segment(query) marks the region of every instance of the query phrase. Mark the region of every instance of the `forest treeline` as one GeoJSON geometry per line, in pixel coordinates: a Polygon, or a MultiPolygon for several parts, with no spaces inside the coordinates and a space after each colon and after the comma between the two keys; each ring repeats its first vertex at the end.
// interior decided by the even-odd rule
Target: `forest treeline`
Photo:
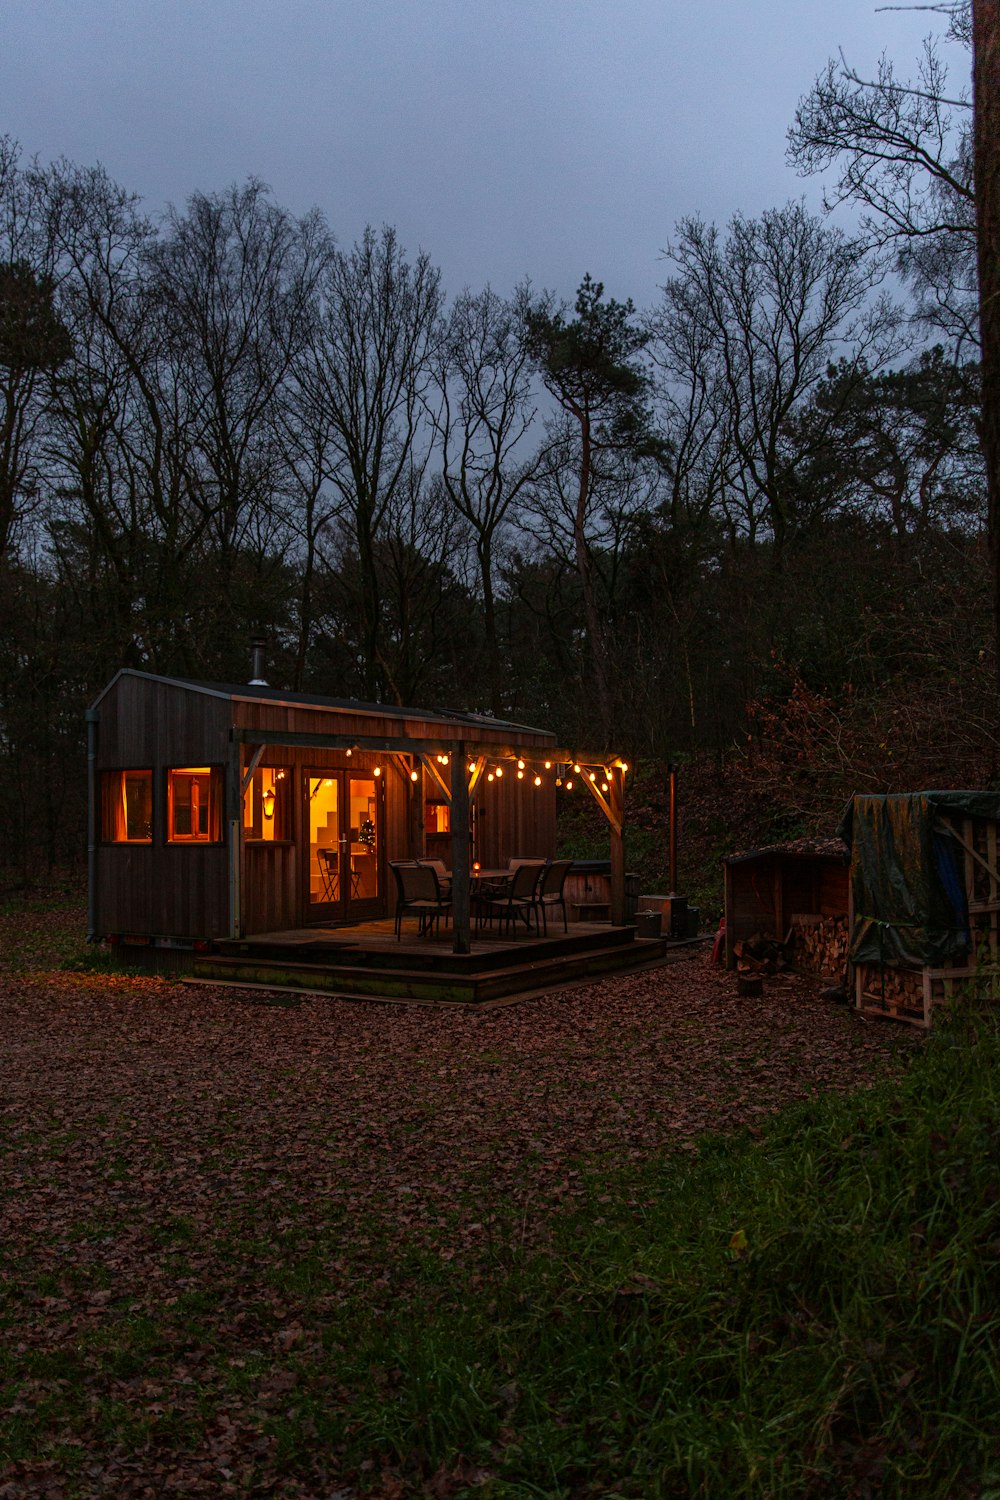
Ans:
{"type": "Polygon", "coordinates": [[[718,227],[693,216],[674,226],[657,301],[638,310],[586,274],[572,299],[531,285],[446,292],[430,253],[410,253],[390,226],[344,245],[319,210],[295,217],[258,181],[200,194],[156,217],[99,167],[29,161],[9,138],[0,146],[0,865],[18,869],[75,862],[83,852],[84,707],[121,666],[221,681],[247,680],[251,636],[268,638],[268,681],[289,689],[424,706],[470,708],[554,729],[565,742],[621,748],[632,757],[712,761],[789,832],[817,820],[844,789],[993,779],[995,695],[975,304],[974,201],[965,117],[950,113],[934,42],[929,42],[918,93],[901,91],[888,64],[868,83],[831,66],[803,100],[788,139],[792,163],[804,172],[839,169],[838,195],[862,207],[851,235],[797,201],[718,227]]]}

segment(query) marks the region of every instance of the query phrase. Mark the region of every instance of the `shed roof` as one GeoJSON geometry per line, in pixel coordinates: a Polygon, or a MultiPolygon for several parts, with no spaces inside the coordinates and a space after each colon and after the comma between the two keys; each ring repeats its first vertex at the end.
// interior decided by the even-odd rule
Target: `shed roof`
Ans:
{"type": "Polygon", "coordinates": [[[120,670],[90,706],[95,709],[123,676],[174,686],[192,692],[233,701],[255,702],[275,706],[302,707],[325,712],[419,720],[457,729],[464,725],[481,730],[495,730],[500,736],[526,734],[556,739],[551,731],[498,719],[489,714],[438,709],[428,710],[306,693],[292,692],[268,685],[215,683],[145,672],[129,668],[120,670]]]}
{"type": "Polygon", "coordinates": [[[723,864],[735,864],[775,855],[803,858],[807,857],[832,859],[845,864],[850,860],[850,849],[842,838],[804,838],[734,853],[723,857],[723,864]]]}

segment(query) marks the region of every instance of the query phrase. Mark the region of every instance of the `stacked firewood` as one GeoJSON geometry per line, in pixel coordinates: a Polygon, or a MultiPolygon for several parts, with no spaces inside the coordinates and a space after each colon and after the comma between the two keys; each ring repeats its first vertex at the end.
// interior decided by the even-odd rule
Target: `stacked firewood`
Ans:
{"type": "Polygon", "coordinates": [[[735,943],[733,949],[738,972],[749,974],[773,974],[787,967],[784,945],[761,931],[735,943]]]}
{"type": "Polygon", "coordinates": [[[869,1003],[873,1002],[877,1008],[883,1006],[892,1010],[923,1010],[923,970],[905,969],[874,965],[863,965],[860,970],[862,977],[862,994],[869,1003]]]}
{"type": "Polygon", "coordinates": [[[796,969],[809,973],[839,978],[845,973],[848,955],[848,925],[846,916],[823,917],[811,914],[794,914],[791,919],[791,926],[785,946],[789,961],[796,969]]]}

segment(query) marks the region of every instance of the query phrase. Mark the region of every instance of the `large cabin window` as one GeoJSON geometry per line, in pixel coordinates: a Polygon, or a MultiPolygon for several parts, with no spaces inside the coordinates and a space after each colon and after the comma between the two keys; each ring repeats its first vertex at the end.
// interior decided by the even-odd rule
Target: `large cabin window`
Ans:
{"type": "Polygon", "coordinates": [[[222,830],[222,771],[220,767],[182,767],[168,770],[167,778],[168,843],[206,843],[220,842],[222,830]]]}
{"type": "Polygon", "coordinates": [[[101,837],[105,843],[152,843],[152,806],[153,774],[151,770],[102,771],[100,789],[101,819],[101,837]]]}
{"type": "Polygon", "coordinates": [[[292,839],[291,816],[291,773],[289,768],[262,767],[256,770],[244,795],[243,810],[244,837],[248,841],[278,842],[292,839]]]}

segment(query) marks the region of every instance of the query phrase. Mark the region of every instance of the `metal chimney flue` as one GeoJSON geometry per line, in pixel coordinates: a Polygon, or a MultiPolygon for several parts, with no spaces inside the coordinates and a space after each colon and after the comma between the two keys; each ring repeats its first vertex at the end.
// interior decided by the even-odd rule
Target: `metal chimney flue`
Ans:
{"type": "Polygon", "coordinates": [[[268,685],[263,675],[265,658],[266,638],[262,636],[253,636],[251,640],[252,674],[249,686],[264,686],[268,685]]]}

